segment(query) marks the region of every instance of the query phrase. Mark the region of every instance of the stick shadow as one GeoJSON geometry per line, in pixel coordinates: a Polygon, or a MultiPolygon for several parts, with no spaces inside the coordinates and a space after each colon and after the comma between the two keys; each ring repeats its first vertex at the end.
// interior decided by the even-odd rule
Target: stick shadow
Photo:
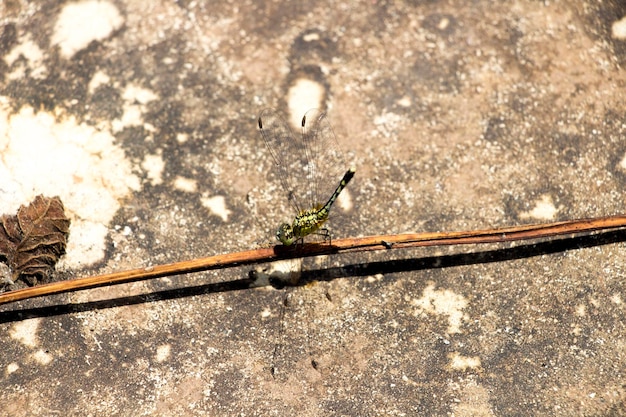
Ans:
{"type": "MultiPolygon", "coordinates": [[[[626,229],[583,236],[557,239],[507,248],[484,251],[476,251],[450,255],[423,257],[352,264],[340,267],[303,271],[299,281],[294,286],[302,286],[313,281],[331,281],[342,278],[360,278],[378,274],[388,274],[429,269],[440,269],[458,266],[502,262],[529,258],[579,249],[599,246],[626,241],[626,229]]],[[[0,311],[0,323],[16,322],[31,318],[47,317],[133,305],[156,301],[175,299],[208,294],[245,290],[262,286],[250,276],[242,279],[157,291],[151,293],[82,303],[71,303],[49,306],[0,311]]],[[[9,304],[3,308],[13,308],[16,304],[9,304]]],[[[265,286],[273,285],[268,282],[265,286]]]]}

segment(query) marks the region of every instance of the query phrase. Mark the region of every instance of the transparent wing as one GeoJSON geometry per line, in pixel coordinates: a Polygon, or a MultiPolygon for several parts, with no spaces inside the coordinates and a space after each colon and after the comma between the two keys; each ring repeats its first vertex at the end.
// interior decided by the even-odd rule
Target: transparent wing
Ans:
{"type": "Polygon", "coordinates": [[[325,113],[315,109],[309,110],[303,118],[301,126],[302,130],[301,135],[295,136],[289,126],[288,122],[273,109],[264,109],[259,117],[259,127],[267,147],[271,154],[275,164],[275,171],[287,196],[289,202],[294,208],[297,213],[307,209],[317,208],[326,203],[333,193],[348,168],[344,161],[334,133],[325,113]]]}
{"type": "Polygon", "coordinates": [[[307,176],[310,186],[303,198],[312,207],[318,207],[326,203],[337,187],[348,168],[344,160],[335,135],[325,113],[313,108],[304,115],[302,127],[302,138],[307,161],[307,176]]]}
{"type": "Polygon", "coordinates": [[[308,182],[307,169],[308,162],[301,137],[294,136],[286,120],[279,115],[276,110],[270,108],[262,111],[258,120],[259,128],[266,145],[274,161],[274,172],[278,177],[289,201],[296,213],[308,208],[308,201],[302,198],[305,190],[309,186],[308,182]]]}

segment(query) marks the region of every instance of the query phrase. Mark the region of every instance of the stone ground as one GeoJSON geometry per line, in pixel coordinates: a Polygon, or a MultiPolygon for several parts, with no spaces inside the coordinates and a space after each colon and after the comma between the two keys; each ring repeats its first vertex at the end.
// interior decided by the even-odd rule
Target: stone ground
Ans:
{"type": "MultiPolygon", "coordinates": [[[[299,2],[95,1],[73,2],[9,0],[0,5],[0,213],[11,213],[38,194],[60,195],[73,222],[68,250],[56,279],[67,279],[273,245],[272,228],[292,214],[271,171],[272,162],[255,124],[262,108],[275,107],[294,121],[312,106],[327,110],[347,160],[358,168],[334,223],[333,236],[473,229],[622,214],[626,181],[626,72],[626,5],[621,1],[405,1],[299,2]]],[[[0,306],[0,408],[5,416],[99,415],[219,416],[248,415],[617,416],[626,413],[626,236],[618,231],[597,236],[518,244],[422,249],[336,257],[308,267],[309,275],[327,278],[306,286],[278,289],[269,286],[240,290],[210,284],[246,279],[251,268],[234,268],[71,293],[0,306]]]]}

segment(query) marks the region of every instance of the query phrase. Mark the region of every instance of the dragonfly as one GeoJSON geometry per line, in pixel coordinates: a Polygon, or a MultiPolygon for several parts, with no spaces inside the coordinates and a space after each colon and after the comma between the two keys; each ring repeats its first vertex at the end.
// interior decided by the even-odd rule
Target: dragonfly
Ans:
{"type": "MultiPolygon", "coordinates": [[[[326,239],[330,239],[330,232],[323,226],[329,217],[332,206],[354,176],[356,171],[353,166],[347,169],[335,135],[326,114],[316,109],[309,110],[302,118],[300,123],[301,133],[295,136],[288,122],[275,109],[264,109],[258,119],[258,126],[267,148],[272,157],[274,172],[280,181],[288,202],[295,212],[295,216],[291,222],[281,223],[276,232],[276,239],[285,246],[296,244],[312,234],[322,235],[326,239]]],[[[267,279],[277,287],[298,283],[299,275],[294,269],[300,269],[302,265],[295,265],[293,260],[276,266],[267,279]]],[[[283,321],[290,296],[286,291],[280,315],[280,325],[278,341],[273,350],[271,372],[276,377],[276,365],[286,328],[283,321]]],[[[317,370],[317,361],[311,358],[311,365],[317,370]]],[[[254,275],[257,279],[262,271],[255,271],[254,275]]],[[[310,347],[307,334],[305,344],[310,347]]]]}
{"type": "Polygon", "coordinates": [[[290,204],[297,214],[290,223],[284,222],[277,228],[276,239],[287,247],[312,234],[320,234],[329,239],[329,230],[322,226],[328,220],[331,208],[341,193],[355,175],[356,169],[352,166],[345,171],[345,164],[334,133],[326,114],[316,109],[309,110],[301,119],[301,136],[294,135],[287,121],[275,109],[264,109],[258,119],[258,126],[265,143],[274,161],[274,167],[290,204]]]}

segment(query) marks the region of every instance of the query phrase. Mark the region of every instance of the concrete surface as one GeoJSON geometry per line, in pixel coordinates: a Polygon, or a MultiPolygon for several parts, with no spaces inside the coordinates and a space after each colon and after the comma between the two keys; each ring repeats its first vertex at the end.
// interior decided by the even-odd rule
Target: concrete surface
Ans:
{"type": "MultiPolygon", "coordinates": [[[[70,2],[9,0],[0,5],[0,209],[9,214],[38,194],[61,195],[73,222],[67,256],[59,267],[59,280],[271,245],[275,226],[293,214],[270,171],[271,161],[256,127],[256,117],[265,106],[278,108],[295,121],[310,107],[325,107],[349,162],[358,170],[347,191],[346,213],[334,223],[333,236],[482,228],[624,213],[626,174],[626,73],[626,5],[620,1],[406,1],[304,2],[98,1],[70,2]]],[[[219,416],[247,415],[352,416],[607,416],[626,415],[626,236],[618,232],[593,237],[512,245],[400,251],[328,259],[305,267],[312,284],[291,288],[240,288],[251,267],[215,271],[36,299],[0,307],[0,411],[7,416],[100,415],[219,416]]]]}

